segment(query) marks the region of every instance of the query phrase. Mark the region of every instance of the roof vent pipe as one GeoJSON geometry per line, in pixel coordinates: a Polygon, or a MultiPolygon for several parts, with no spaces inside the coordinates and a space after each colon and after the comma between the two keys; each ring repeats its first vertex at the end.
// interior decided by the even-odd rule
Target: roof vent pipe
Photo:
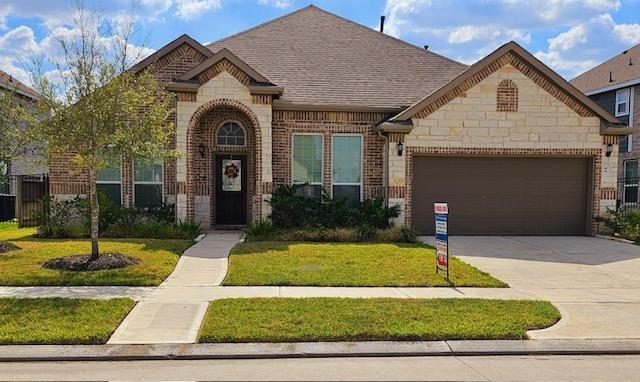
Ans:
{"type": "Polygon", "coordinates": [[[380,25],[379,29],[380,33],[384,33],[384,29],[385,17],[383,14],[380,18],[380,25]]]}
{"type": "Polygon", "coordinates": [[[429,49],[429,45],[424,45],[424,49],[427,50],[429,49]]]}
{"type": "Polygon", "coordinates": [[[610,70],[609,77],[609,81],[610,83],[615,82],[612,76],[612,72],[610,70]]]}

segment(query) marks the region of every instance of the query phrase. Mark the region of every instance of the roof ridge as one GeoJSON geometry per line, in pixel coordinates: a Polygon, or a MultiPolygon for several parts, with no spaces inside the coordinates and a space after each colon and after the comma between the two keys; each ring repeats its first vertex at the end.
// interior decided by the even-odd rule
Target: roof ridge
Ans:
{"type": "Polygon", "coordinates": [[[613,56],[592,68],[578,75],[570,80],[568,81],[571,82],[588,73],[609,63],[620,56],[624,54],[624,53],[636,48],[640,48],[640,43],[637,44],[629,48],[624,50],[617,54],[613,56]]]}
{"type": "Polygon", "coordinates": [[[205,48],[206,47],[210,49],[210,46],[214,45],[232,38],[241,35],[245,34],[249,32],[265,26],[277,21],[284,19],[308,9],[314,8],[319,10],[321,9],[311,3],[309,5],[294,11],[275,18],[264,22],[239,32],[233,34],[218,40],[205,44],[205,48]]]}

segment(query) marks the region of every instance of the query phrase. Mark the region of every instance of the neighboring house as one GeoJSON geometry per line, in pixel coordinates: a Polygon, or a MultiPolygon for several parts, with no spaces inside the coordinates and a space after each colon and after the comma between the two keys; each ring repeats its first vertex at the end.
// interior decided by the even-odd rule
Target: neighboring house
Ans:
{"type": "MultiPolygon", "coordinates": [[[[132,71],[150,70],[176,96],[175,119],[175,145],[183,156],[160,164],[129,160],[100,175],[100,186],[124,205],[152,206],[163,202],[175,204],[178,219],[200,221],[204,226],[221,229],[242,226],[270,214],[268,200],[277,185],[296,183],[308,184],[303,192],[313,198],[323,186],[329,193],[355,201],[380,196],[403,210],[396,223],[414,226],[423,234],[434,234],[433,202],[450,202],[450,233],[460,234],[592,235],[594,217],[615,204],[618,135],[627,133],[619,121],[514,42],[508,43],[470,67],[311,6],[205,46],[184,34],[135,66],[132,71]]],[[[51,191],[63,199],[87,192],[87,174],[75,174],[69,158],[61,158],[50,167],[51,191]]]]}
{"type": "Polygon", "coordinates": [[[618,199],[620,203],[627,205],[636,205],[639,201],[639,192],[640,130],[640,80],[640,43],[577,77],[570,82],[610,113],[615,115],[624,124],[635,129],[634,133],[620,138],[619,155],[619,189],[618,199]]]}
{"type": "MultiPolygon", "coordinates": [[[[0,158],[0,173],[6,173],[10,175],[22,175],[41,174],[47,171],[42,166],[42,164],[37,161],[33,153],[27,153],[18,158],[0,158]]],[[[19,99],[27,104],[32,104],[35,109],[38,97],[37,93],[32,89],[21,82],[11,75],[0,70],[0,91],[13,92],[19,99]]]]}

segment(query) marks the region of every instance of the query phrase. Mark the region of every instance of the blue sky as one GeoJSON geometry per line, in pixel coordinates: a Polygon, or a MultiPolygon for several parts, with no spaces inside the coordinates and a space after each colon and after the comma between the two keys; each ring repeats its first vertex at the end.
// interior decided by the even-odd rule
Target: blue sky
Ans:
{"type": "MultiPolygon", "coordinates": [[[[386,32],[420,46],[429,45],[431,50],[466,63],[472,63],[507,41],[515,40],[565,77],[569,79],[620,52],[640,42],[640,0],[317,0],[312,3],[331,12],[377,29],[380,15],[387,15],[386,32]]],[[[308,5],[313,2],[301,0],[137,0],[136,14],[138,38],[147,37],[145,54],[157,49],[185,32],[202,43],[213,41],[308,5]]],[[[69,0],[0,0],[0,68],[24,80],[26,75],[21,64],[37,54],[46,54],[54,49],[51,36],[69,32],[70,10],[73,3],[69,0]]],[[[89,5],[94,5],[101,9],[107,18],[115,18],[129,9],[130,0],[84,0],[89,5]]]]}

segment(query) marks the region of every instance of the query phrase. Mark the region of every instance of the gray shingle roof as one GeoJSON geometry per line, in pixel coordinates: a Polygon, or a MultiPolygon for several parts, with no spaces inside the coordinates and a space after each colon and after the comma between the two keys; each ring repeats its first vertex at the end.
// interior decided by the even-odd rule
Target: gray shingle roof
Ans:
{"type": "Polygon", "coordinates": [[[409,106],[437,89],[466,69],[467,66],[325,11],[314,6],[310,6],[245,31],[207,45],[214,53],[225,47],[275,84],[285,88],[281,100],[299,104],[397,108],[409,106]]]}
{"type": "Polygon", "coordinates": [[[588,92],[602,88],[606,88],[640,78],[640,44],[639,44],[619,54],[590,70],[578,76],[569,82],[583,92],[588,92]],[[610,72],[613,82],[610,81],[610,72]],[[631,61],[632,65],[628,65],[631,61]]]}
{"type": "Polygon", "coordinates": [[[38,94],[31,88],[21,82],[14,77],[5,72],[0,70],[0,87],[12,91],[14,91],[24,96],[34,99],[38,99],[38,94]]]}

